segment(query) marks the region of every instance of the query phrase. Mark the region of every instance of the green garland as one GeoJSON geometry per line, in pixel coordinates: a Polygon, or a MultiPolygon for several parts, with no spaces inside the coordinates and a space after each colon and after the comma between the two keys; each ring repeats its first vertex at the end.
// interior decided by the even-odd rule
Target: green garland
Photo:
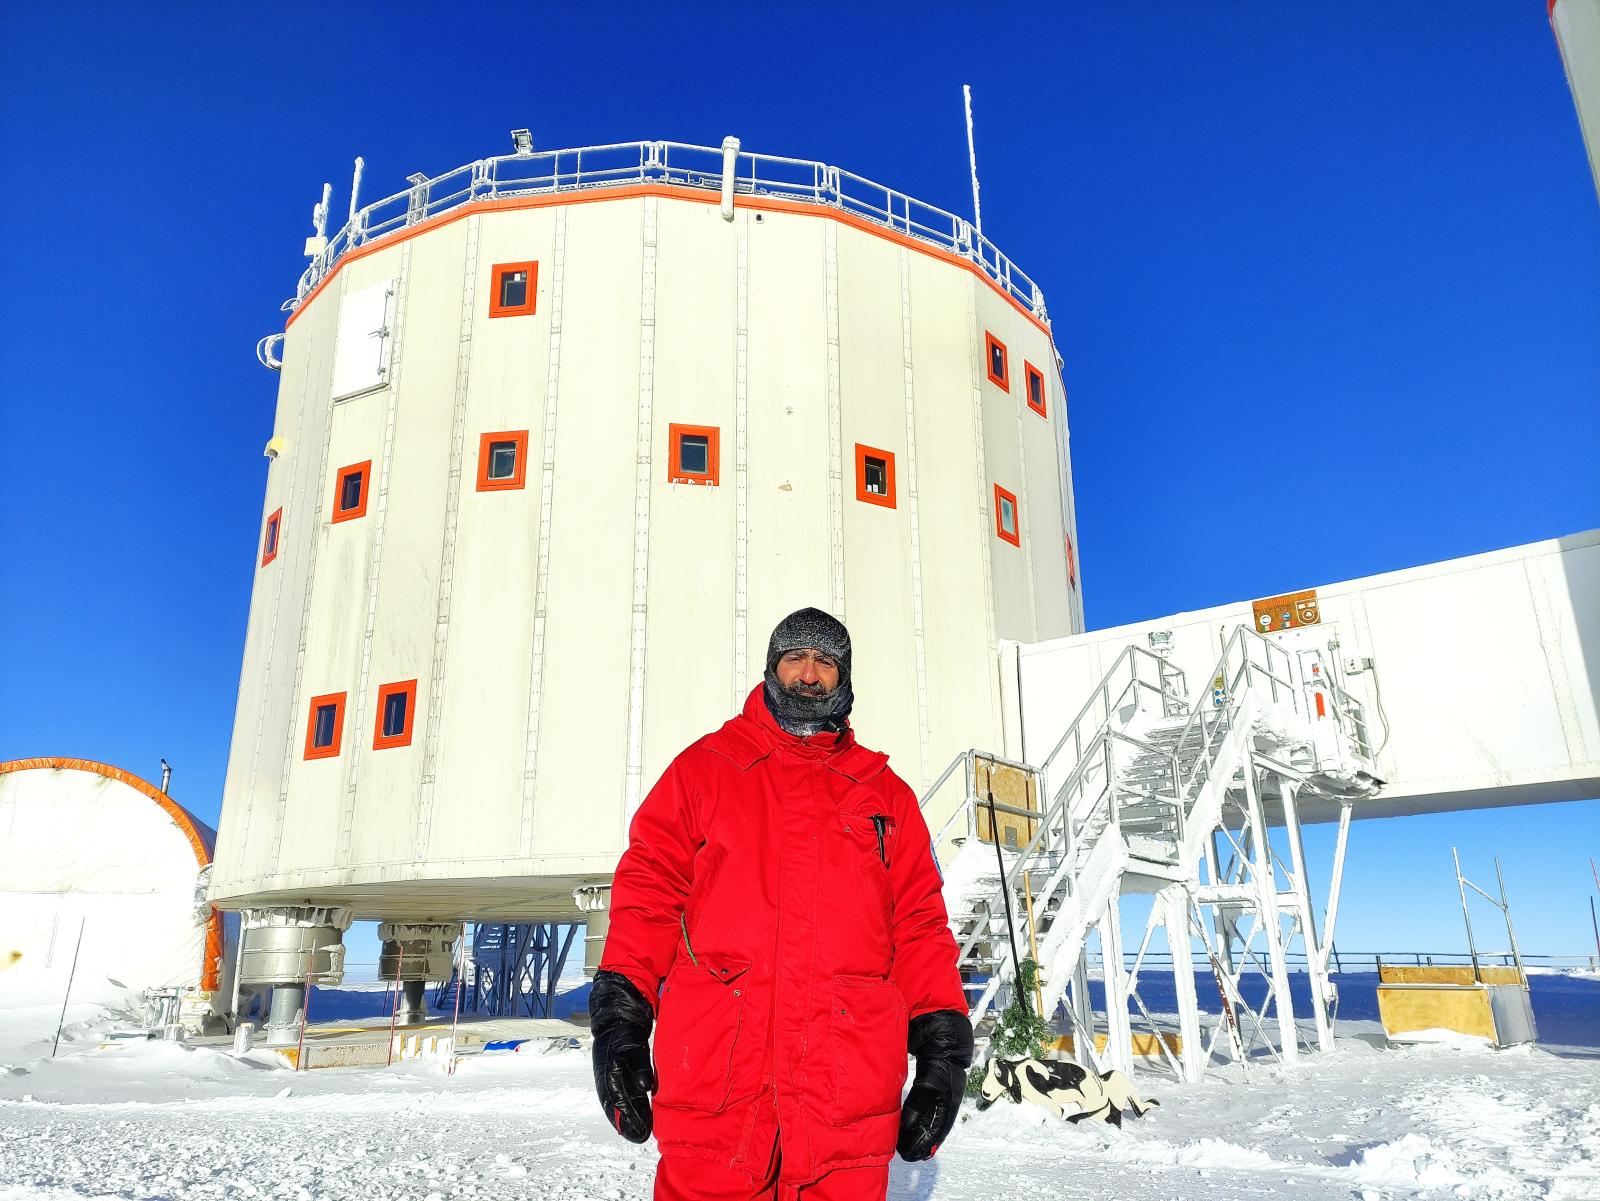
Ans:
{"type": "Polygon", "coordinates": [[[991,1054],[1006,1058],[1043,1058],[1046,1048],[1056,1038],[1056,1032],[1045,1017],[1034,1012],[1022,1002],[1023,997],[1032,994],[1038,976],[1039,966],[1033,959],[1024,959],[1020,963],[1012,1001],[1000,1014],[990,1041],[991,1054]]]}

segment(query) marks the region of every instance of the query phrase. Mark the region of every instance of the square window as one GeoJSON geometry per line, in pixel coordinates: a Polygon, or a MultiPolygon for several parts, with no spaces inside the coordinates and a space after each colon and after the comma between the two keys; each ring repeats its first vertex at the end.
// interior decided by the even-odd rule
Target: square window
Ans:
{"type": "Polygon", "coordinates": [[[412,741],[417,680],[412,680],[382,685],[379,689],[373,746],[374,750],[409,746],[412,741]]]}
{"type": "Polygon", "coordinates": [[[896,508],[895,456],[892,452],[858,443],[856,447],[856,496],[859,501],[890,508],[896,508]]]}
{"type": "Polygon", "coordinates": [[[533,314],[536,310],[537,262],[527,262],[496,264],[492,270],[492,288],[490,302],[490,317],[502,317],[533,314]]]}
{"type": "Polygon", "coordinates": [[[676,424],[669,424],[669,482],[699,484],[714,486],[719,483],[719,427],[705,427],[676,424]]]}
{"type": "Polygon", "coordinates": [[[1020,530],[1017,499],[1015,495],[999,485],[994,484],[996,532],[1000,539],[1020,548],[1020,530]]]}
{"type": "Polygon", "coordinates": [[[985,332],[985,366],[988,380],[998,386],[1004,391],[1009,392],[1008,354],[1006,346],[991,333],[985,332]]]}
{"type": "Polygon", "coordinates": [[[332,521],[339,522],[363,517],[366,512],[372,464],[371,459],[339,469],[336,483],[332,521]]]}
{"type": "Polygon", "coordinates": [[[528,430],[485,433],[480,436],[480,442],[476,491],[487,491],[520,489],[525,488],[528,430]]]}
{"type": "Polygon", "coordinates": [[[311,699],[307,727],[304,757],[306,760],[339,756],[342,738],[342,723],[346,694],[342,693],[315,696],[311,699]]]}
{"type": "Polygon", "coordinates": [[[282,508],[280,507],[268,517],[264,530],[261,563],[263,567],[275,559],[279,550],[282,515],[282,508]]]}
{"type": "Polygon", "coordinates": [[[1025,360],[1026,400],[1028,407],[1042,417],[1047,417],[1045,394],[1045,381],[1043,373],[1030,362],[1025,360]]]}

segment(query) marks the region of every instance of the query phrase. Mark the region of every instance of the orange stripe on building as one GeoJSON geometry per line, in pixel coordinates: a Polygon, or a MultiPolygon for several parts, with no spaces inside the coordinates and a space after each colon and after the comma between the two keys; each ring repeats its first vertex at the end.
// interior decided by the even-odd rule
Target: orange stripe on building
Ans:
{"type": "MultiPolygon", "coordinates": [[[[285,320],[287,330],[345,265],[398,244],[421,233],[435,230],[474,214],[580,204],[654,196],[710,205],[720,205],[720,195],[696,189],[663,184],[643,184],[620,187],[468,202],[444,214],[379,237],[363,245],[346,251],[285,320]]],[[[968,270],[1055,343],[1049,326],[1014,297],[970,259],[852,213],[827,206],[770,197],[740,195],[735,207],[830,219],[873,236],[879,237],[927,256],[968,270]]]]}

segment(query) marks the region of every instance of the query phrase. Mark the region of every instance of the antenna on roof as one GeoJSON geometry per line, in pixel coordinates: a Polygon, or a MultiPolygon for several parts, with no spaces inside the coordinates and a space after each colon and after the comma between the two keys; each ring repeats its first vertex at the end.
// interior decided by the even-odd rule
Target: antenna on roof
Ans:
{"type": "Polygon", "coordinates": [[[965,108],[966,127],[974,211],[974,222],[977,235],[982,237],[981,209],[975,152],[972,110],[971,86],[964,84],[963,88],[965,108]]]}
{"type": "Polygon", "coordinates": [[[160,761],[162,770],[161,791],[164,795],[169,792],[169,786],[172,773],[172,769],[169,763],[163,757],[160,761]]]}

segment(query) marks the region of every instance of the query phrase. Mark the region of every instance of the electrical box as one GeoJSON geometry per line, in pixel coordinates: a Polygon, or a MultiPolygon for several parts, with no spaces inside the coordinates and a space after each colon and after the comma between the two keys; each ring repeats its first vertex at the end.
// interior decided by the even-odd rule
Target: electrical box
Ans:
{"type": "Polygon", "coordinates": [[[1304,626],[1320,624],[1320,610],[1315,589],[1264,599],[1253,602],[1254,623],[1258,633],[1266,634],[1304,626]]]}

